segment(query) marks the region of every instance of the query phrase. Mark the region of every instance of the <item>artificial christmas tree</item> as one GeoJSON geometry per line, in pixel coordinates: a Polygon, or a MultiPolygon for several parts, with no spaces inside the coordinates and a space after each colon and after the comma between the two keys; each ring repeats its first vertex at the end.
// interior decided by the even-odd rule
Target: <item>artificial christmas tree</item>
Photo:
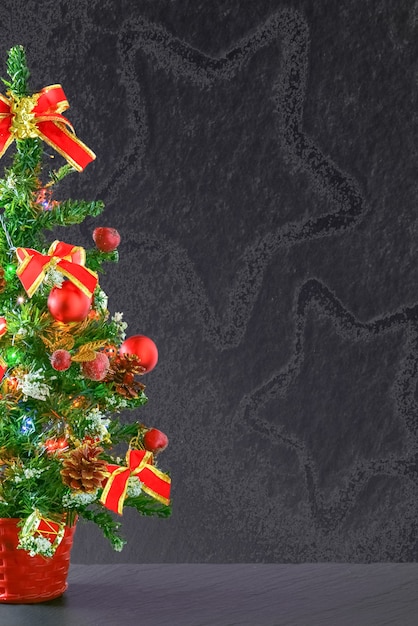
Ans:
{"type": "Polygon", "coordinates": [[[62,88],[56,84],[30,96],[25,52],[19,45],[9,51],[7,93],[0,96],[0,157],[12,143],[17,152],[0,185],[0,382],[0,564],[0,602],[35,602],[55,597],[64,591],[75,521],[80,517],[97,523],[117,551],[125,544],[118,532],[120,524],[110,510],[121,515],[124,505],[136,508],[141,514],[165,517],[170,514],[170,478],[157,467],[157,453],[167,445],[162,432],[156,445],[148,444],[157,431],[137,422],[124,425],[118,417],[119,411],[141,407],[147,400],[142,383],[137,378],[154,368],[158,357],[156,346],[149,338],[139,335],[126,339],[122,313],[108,312],[106,295],[97,283],[104,261],[118,261],[119,234],[113,229],[99,226],[93,234],[97,245],[88,250],[59,240],[46,246],[45,230],[79,223],[87,216],[98,216],[103,209],[103,203],[52,199],[57,185],[69,172],[80,171],[96,157],[76,136],[68,120],[61,114],[69,107],[62,88]],[[44,180],[43,154],[44,141],[68,161],[44,180]],[[116,444],[125,444],[126,458],[122,461],[111,452],[116,444]],[[41,583],[35,579],[39,570],[41,583]]]}

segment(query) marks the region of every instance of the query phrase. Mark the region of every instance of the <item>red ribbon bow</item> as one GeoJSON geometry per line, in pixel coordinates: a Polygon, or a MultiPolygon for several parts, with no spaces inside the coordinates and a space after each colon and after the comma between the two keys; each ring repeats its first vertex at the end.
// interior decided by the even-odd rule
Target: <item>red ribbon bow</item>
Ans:
{"type": "Polygon", "coordinates": [[[94,291],[98,281],[97,274],[84,266],[85,262],[85,251],[82,247],[69,244],[56,240],[51,245],[48,251],[48,255],[41,254],[35,250],[27,248],[17,248],[16,253],[19,260],[20,264],[17,270],[17,274],[29,297],[32,297],[39,287],[44,279],[47,270],[52,266],[70,280],[88,297],[92,297],[94,291]]]}
{"type": "Polygon", "coordinates": [[[169,504],[169,499],[171,482],[170,477],[163,473],[154,466],[152,464],[153,455],[150,451],[131,449],[127,451],[126,460],[127,466],[107,465],[107,469],[110,473],[102,493],[100,500],[102,504],[111,510],[122,515],[124,501],[128,486],[128,481],[131,476],[137,476],[142,484],[142,490],[164,504],[169,504]]]}
{"type": "Polygon", "coordinates": [[[8,368],[8,366],[7,364],[1,356],[0,357],[0,381],[2,380],[8,368]]]}
{"type": "Polygon", "coordinates": [[[61,113],[70,107],[63,90],[60,85],[52,85],[31,96],[15,97],[8,98],[0,93],[0,158],[15,139],[25,139],[31,137],[40,137],[57,151],[78,171],[82,171],[90,162],[96,158],[94,153],[80,140],[76,136],[72,125],[61,113]]]}

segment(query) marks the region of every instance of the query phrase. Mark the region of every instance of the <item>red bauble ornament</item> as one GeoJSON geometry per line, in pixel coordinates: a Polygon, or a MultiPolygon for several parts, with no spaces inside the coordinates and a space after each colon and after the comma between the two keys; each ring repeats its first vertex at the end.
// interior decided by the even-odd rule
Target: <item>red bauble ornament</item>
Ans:
{"type": "Polygon", "coordinates": [[[68,370],[71,365],[71,354],[66,350],[60,349],[55,351],[54,351],[50,358],[50,361],[53,368],[58,371],[64,371],[68,370]]]}
{"type": "Polygon", "coordinates": [[[120,236],[117,230],[113,228],[105,227],[99,227],[94,230],[93,235],[94,242],[95,242],[98,249],[103,252],[112,252],[119,246],[120,242],[120,236]]]}
{"type": "Polygon", "coordinates": [[[52,316],[58,321],[63,323],[78,322],[83,321],[87,316],[91,307],[92,298],[87,296],[75,285],[71,281],[67,280],[63,282],[61,287],[57,286],[53,287],[49,295],[47,305],[52,316]]]}
{"type": "Polygon", "coordinates": [[[163,451],[167,446],[169,441],[167,436],[161,431],[157,429],[153,428],[146,432],[143,438],[143,443],[146,450],[156,453],[163,451]]]}
{"type": "Polygon", "coordinates": [[[83,375],[87,378],[91,380],[98,381],[104,379],[106,375],[110,365],[107,355],[102,352],[97,352],[94,360],[82,363],[82,369],[83,375]]]}
{"type": "Polygon", "coordinates": [[[143,373],[147,373],[155,367],[158,361],[158,351],[154,342],[148,337],[141,335],[136,335],[126,339],[122,344],[119,350],[120,355],[129,354],[137,356],[140,360],[140,365],[147,370],[143,373]]]}
{"type": "Polygon", "coordinates": [[[6,318],[2,317],[0,317],[0,337],[4,335],[7,331],[7,323],[6,318]]]}

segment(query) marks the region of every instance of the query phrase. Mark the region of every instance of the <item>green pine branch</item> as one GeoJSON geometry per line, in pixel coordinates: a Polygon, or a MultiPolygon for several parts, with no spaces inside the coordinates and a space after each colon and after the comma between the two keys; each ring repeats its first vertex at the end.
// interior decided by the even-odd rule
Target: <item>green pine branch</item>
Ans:
{"type": "Polygon", "coordinates": [[[2,80],[13,96],[20,97],[29,95],[28,88],[28,82],[30,74],[27,64],[26,55],[24,47],[20,45],[12,47],[9,52],[7,62],[7,72],[10,77],[10,81],[3,79],[2,80]]]}
{"type": "Polygon", "coordinates": [[[79,511],[80,516],[86,520],[94,522],[102,530],[103,534],[110,542],[113,548],[118,551],[121,551],[126,542],[119,534],[120,523],[114,520],[110,513],[103,509],[93,505],[90,509],[86,507],[79,511]]]}
{"type": "Polygon", "coordinates": [[[94,271],[99,272],[103,272],[102,265],[105,262],[118,262],[119,258],[119,254],[117,250],[112,251],[107,253],[101,251],[96,248],[93,248],[86,251],[86,260],[88,267],[94,271]]]}
{"type": "Polygon", "coordinates": [[[148,516],[156,516],[162,518],[168,518],[171,514],[171,505],[166,505],[158,501],[144,493],[142,493],[135,497],[128,497],[125,501],[125,506],[134,507],[141,515],[148,516]]]}
{"type": "Polygon", "coordinates": [[[56,204],[52,209],[39,212],[36,217],[36,223],[39,229],[51,229],[57,226],[67,226],[81,223],[87,216],[91,216],[96,217],[101,214],[104,208],[104,203],[101,201],[79,201],[69,199],[56,204]]]}
{"type": "Polygon", "coordinates": [[[69,164],[65,164],[65,165],[56,170],[49,171],[50,185],[55,184],[59,182],[65,178],[68,174],[75,173],[77,170],[69,164]]]}

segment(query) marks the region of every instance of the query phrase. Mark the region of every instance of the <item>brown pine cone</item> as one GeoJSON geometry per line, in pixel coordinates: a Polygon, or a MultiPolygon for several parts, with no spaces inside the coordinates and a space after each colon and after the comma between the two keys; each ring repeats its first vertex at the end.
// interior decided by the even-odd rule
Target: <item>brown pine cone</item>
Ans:
{"type": "Polygon", "coordinates": [[[145,368],[141,366],[138,358],[134,355],[127,355],[119,355],[110,362],[110,367],[106,376],[103,382],[110,382],[114,383],[114,388],[121,396],[136,398],[139,392],[145,389],[145,386],[134,379],[134,375],[145,373],[145,368]]]}
{"type": "Polygon", "coordinates": [[[0,293],[4,291],[6,287],[6,281],[4,277],[5,273],[5,272],[4,268],[0,266],[0,293]]]}
{"type": "Polygon", "coordinates": [[[61,471],[63,482],[74,490],[89,493],[93,492],[98,489],[109,474],[106,467],[106,462],[98,458],[103,449],[91,442],[87,442],[72,450],[66,455],[63,461],[63,467],[61,471]]]}

